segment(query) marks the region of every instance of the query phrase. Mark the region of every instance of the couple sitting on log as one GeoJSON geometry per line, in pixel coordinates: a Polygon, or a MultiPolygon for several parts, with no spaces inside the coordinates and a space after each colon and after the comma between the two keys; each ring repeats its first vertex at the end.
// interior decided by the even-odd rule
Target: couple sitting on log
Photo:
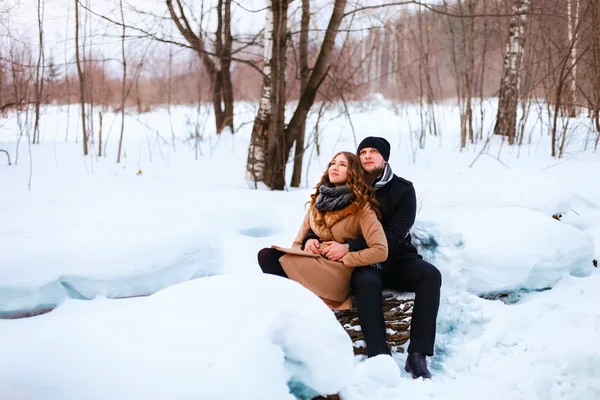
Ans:
{"type": "Polygon", "coordinates": [[[405,369],[415,378],[431,378],[425,357],[433,355],[442,276],[437,268],[424,260],[412,243],[410,232],[416,216],[416,194],[412,183],[395,175],[389,165],[390,145],[386,139],[379,137],[367,137],[358,146],[357,155],[349,152],[340,152],[333,158],[311,197],[310,205],[292,248],[273,247],[262,249],[258,254],[258,262],[263,272],[291,279],[298,282],[316,294],[333,310],[352,309],[351,295],[354,298],[369,357],[391,353],[386,341],[386,330],[382,307],[382,292],[384,288],[415,293],[414,309],[411,322],[410,341],[405,369]]]}

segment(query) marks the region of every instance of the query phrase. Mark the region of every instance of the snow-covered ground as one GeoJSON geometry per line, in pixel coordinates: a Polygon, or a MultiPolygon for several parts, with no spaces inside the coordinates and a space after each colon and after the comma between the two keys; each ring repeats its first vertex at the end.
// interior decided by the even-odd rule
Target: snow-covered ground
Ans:
{"type": "MultiPolygon", "coordinates": [[[[376,99],[366,107],[351,106],[352,128],[341,109],[330,109],[319,123],[320,156],[312,146],[304,157],[303,188],[277,192],[253,189],[245,179],[245,163],[255,105],[239,103],[235,114],[239,132],[214,136],[211,116],[204,111],[198,120],[194,108],[174,107],[171,119],[164,109],[126,117],[123,164],[115,164],[120,120],[105,112],[103,138],[108,155],[97,158],[97,140],[91,157],[83,157],[78,131],[78,107],[46,107],[43,112],[41,145],[29,146],[25,136],[18,146],[18,165],[8,166],[0,152],[0,319],[48,312],[31,318],[0,320],[0,398],[39,399],[223,398],[280,399],[340,392],[343,399],[445,398],[466,399],[596,399],[600,396],[600,274],[591,262],[600,257],[600,154],[594,153],[585,118],[573,120],[565,159],[550,158],[548,124],[532,117],[524,146],[511,148],[495,136],[478,160],[493,118],[494,102],[486,103],[485,139],[460,152],[456,109],[449,105],[437,107],[439,137],[427,136],[425,149],[416,151],[417,107],[396,107],[376,99]],[[330,311],[313,295],[295,283],[261,275],[255,255],[263,246],[290,244],[299,227],[310,192],[334,152],[353,149],[367,135],[384,135],[392,144],[391,166],[396,173],[415,184],[420,209],[412,232],[423,255],[442,270],[443,284],[435,355],[430,361],[434,380],[413,382],[401,368],[407,355],[366,360],[352,357],[351,342],[330,311]],[[483,299],[506,293],[511,295],[511,304],[483,299]],[[200,141],[189,140],[197,120],[203,136],[200,141]]],[[[0,149],[8,150],[14,163],[17,158],[18,118],[13,114],[0,119],[0,149]]],[[[315,115],[311,117],[306,142],[314,140],[315,115]]]]}

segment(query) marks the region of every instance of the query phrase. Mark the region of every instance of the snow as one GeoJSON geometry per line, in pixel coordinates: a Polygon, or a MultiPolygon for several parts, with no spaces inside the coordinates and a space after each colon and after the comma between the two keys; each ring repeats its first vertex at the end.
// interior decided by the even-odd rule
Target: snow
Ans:
{"type": "Polygon", "coordinates": [[[184,229],[170,231],[168,236],[151,227],[162,225],[154,218],[138,225],[134,229],[126,228],[114,231],[111,223],[99,224],[88,224],[71,227],[59,226],[52,229],[24,232],[20,235],[12,235],[2,240],[4,249],[0,264],[0,315],[48,307],[54,308],[67,298],[93,299],[98,296],[110,298],[137,296],[150,294],[173,284],[218,273],[223,263],[223,251],[221,242],[205,231],[188,232],[184,229]]]}
{"type": "MultiPolygon", "coordinates": [[[[600,290],[600,275],[591,260],[600,258],[600,158],[590,147],[584,118],[574,122],[565,160],[551,159],[543,119],[532,118],[524,146],[511,148],[494,136],[482,151],[483,141],[460,152],[456,106],[438,105],[440,137],[428,136],[425,149],[417,150],[418,106],[391,104],[375,97],[363,105],[349,104],[356,138],[338,104],[327,108],[319,124],[320,155],[312,148],[305,154],[302,187],[275,193],[244,181],[246,156],[256,104],[236,103],[236,132],[214,136],[211,112],[203,108],[199,120],[202,137],[194,141],[196,108],[172,107],[171,121],[165,109],[126,116],[123,163],[115,164],[119,115],[104,113],[106,156],[83,157],[77,137],[78,107],[45,106],[41,121],[42,144],[28,147],[26,134],[19,145],[17,166],[0,163],[0,398],[48,399],[165,398],[234,398],[289,399],[339,392],[344,400],[415,398],[476,399],[596,399],[600,397],[600,290]],[[412,233],[422,255],[442,271],[443,283],[434,357],[429,359],[433,381],[412,380],[403,369],[406,354],[368,359],[353,356],[350,340],[327,308],[314,295],[293,282],[260,274],[256,252],[273,244],[289,246],[299,228],[311,190],[334,152],[353,149],[364,136],[383,135],[392,143],[391,167],[397,174],[415,183],[419,213],[412,233]],[[485,300],[507,294],[512,301],[485,300]],[[31,318],[5,319],[46,312],[31,318]]],[[[14,114],[0,119],[0,148],[8,150],[15,162],[19,129],[14,114]]],[[[307,144],[314,140],[315,113],[308,121],[307,144]]],[[[495,101],[485,102],[487,116],[494,114],[495,101]]],[[[484,136],[492,120],[484,123],[484,136]]]]}
{"type": "MultiPolygon", "coordinates": [[[[344,400],[381,400],[407,397],[419,399],[479,399],[484,398],[492,400],[525,398],[595,400],[600,394],[600,314],[594,305],[600,301],[600,274],[595,273],[586,279],[570,277],[562,281],[551,291],[526,295],[518,304],[512,305],[484,300],[464,292],[443,298],[438,323],[438,338],[436,342],[436,355],[430,363],[434,377],[432,381],[412,380],[404,371],[395,388],[379,384],[375,378],[365,382],[363,377],[377,375],[388,365],[365,362],[358,367],[352,381],[342,392],[344,400]]],[[[403,366],[406,356],[398,355],[398,364],[403,366]]]]}
{"type": "Polygon", "coordinates": [[[340,394],[344,399],[354,399],[369,398],[374,392],[389,396],[395,394],[395,390],[399,385],[401,381],[401,374],[397,363],[391,356],[385,355],[379,355],[368,359],[362,363],[357,365],[353,375],[351,383],[345,387],[340,394]]]}
{"type": "Polygon", "coordinates": [[[414,232],[422,254],[441,266],[444,273],[444,280],[452,279],[452,286],[461,286],[476,294],[506,293],[517,290],[536,290],[551,287],[561,279],[570,275],[583,276],[589,275],[593,269],[591,261],[595,253],[594,239],[574,227],[537,212],[516,207],[473,208],[449,207],[440,212],[425,213],[416,225],[414,232]]]}
{"type": "Polygon", "coordinates": [[[184,283],[143,299],[79,301],[69,300],[53,313],[30,319],[0,321],[0,398],[57,399],[132,399],[195,398],[199,399],[238,398],[242,392],[247,399],[293,399],[286,382],[290,381],[319,393],[336,392],[346,385],[354,368],[350,339],[328,308],[317,298],[295,282],[261,274],[245,274],[242,280],[226,276],[216,276],[184,283]],[[247,330],[240,332],[234,326],[248,326],[247,330]]]}

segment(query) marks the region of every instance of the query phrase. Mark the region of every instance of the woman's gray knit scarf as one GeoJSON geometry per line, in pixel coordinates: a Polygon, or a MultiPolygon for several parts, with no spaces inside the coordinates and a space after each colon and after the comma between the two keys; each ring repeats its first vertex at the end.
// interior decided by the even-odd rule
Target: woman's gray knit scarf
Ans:
{"type": "Polygon", "coordinates": [[[337,210],[345,207],[351,204],[353,199],[353,194],[346,185],[338,187],[329,187],[322,185],[319,188],[319,194],[315,203],[315,208],[322,212],[337,210]]]}

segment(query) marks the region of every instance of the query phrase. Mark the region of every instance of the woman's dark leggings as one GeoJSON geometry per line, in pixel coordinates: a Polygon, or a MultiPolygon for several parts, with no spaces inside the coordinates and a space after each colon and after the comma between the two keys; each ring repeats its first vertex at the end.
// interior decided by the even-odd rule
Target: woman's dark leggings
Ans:
{"type": "Polygon", "coordinates": [[[271,248],[264,248],[258,252],[258,262],[260,267],[264,273],[271,274],[283,277],[288,278],[281,265],[279,262],[279,260],[285,253],[275,249],[271,248]]]}

